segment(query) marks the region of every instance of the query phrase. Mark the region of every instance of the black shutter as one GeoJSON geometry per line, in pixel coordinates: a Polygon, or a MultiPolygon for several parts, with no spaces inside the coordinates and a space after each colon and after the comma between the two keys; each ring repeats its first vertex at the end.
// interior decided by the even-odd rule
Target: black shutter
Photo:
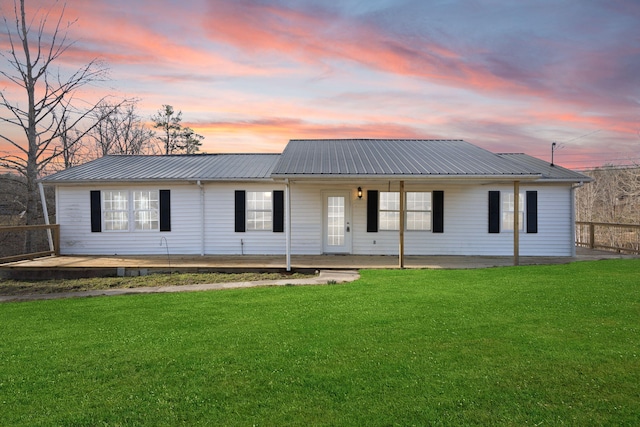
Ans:
{"type": "Polygon", "coordinates": [[[433,225],[432,229],[433,233],[443,233],[444,229],[444,191],[434,191],[432,194],[433,201],[432,199],[433,207],[432,205],[433,215],[433,225]]]}
{"type": "Polygon", "coordinates": [[[367,232],[378,232],[378,190],[367,190],[367,232]]]}
{"type": "Polygon", "coordinates": [[[284,232],[284,191],[278,190],[273,192],[273,232],[284,232]]]}
{"type": "Polygon", "coordinates": [[[91,232],[101,232],[101,192],[97,190],[91,190],[90,193],[90,203],[91,225],[91,232]]]}
{"type": "Polygon", "coordinates": [[[246,228],[246,208],[245,206],[246,192],[242,190],[235,190],[235,232],[245,232],[246,228]]]}
{"type": "Polygon", "coordinates": [[[537,195],[537,191],[526,191],[526,211],[527,233],[538,233],[538,225],[537,202],[538,198],[537,195]]]}
{"type": "Polygon", "coordinates": [[[160,232],[171,231],[171,209],[170,194],[170,190],[159,190],[159,210],[160,232]]]}
{"type": "Polygon", "coordinates": [[[489,210],[489,221],[488,233],[500,233],[500,191],[489,191],[488,212],[489,210]]]}

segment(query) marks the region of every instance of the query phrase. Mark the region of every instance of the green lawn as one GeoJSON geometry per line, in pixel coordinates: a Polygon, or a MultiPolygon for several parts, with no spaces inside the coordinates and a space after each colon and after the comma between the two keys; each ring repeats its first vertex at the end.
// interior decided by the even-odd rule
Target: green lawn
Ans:
{"type": "Polygon", "coordinates": [[[201,425],[367,425],[640,425],[640,260],[613,260],[562,265],[450,271],[422,270],[363,271],[361,280],[343,285],[259,288],[193,293],[137,295],[0,304],[0,425],[124,426],[201,425]]]}

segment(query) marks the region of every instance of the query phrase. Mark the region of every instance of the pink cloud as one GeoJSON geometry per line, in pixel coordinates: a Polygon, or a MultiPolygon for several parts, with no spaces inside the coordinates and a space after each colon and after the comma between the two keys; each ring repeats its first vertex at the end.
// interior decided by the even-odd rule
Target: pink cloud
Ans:
{"type": "Polygon", "coordinates": [[[244,51],[257,55],[276,52],[312,64],[335,60],[349,60],[376,69],[400,75],[414,76],[456,87],[467,88],[482,91],[516,91],[520,93],[535,94],[527,86],[496,76],[480,65],[467,63],[459,53],[433,40],[423,38],[412,42],[400,39],[388,33],[382,28],[354,20],[348,21],[337,15],[317,10],[306,12],[278,6],[244,1],[230,2],[213,2],[204,24],[208,35],[212,40],[230,44],[244,51]]]}

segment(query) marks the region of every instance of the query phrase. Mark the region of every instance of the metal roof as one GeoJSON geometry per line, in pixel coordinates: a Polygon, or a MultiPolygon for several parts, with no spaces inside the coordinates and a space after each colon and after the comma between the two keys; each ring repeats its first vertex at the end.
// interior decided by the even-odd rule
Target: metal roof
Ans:
{"type": "Polygon", "coordinates": [[[462,140],[412,140],[390,139],[348,139],[344,140],[290,140],[273,171],[273,177],[343,177],[348,176],[367,177],[376,177],[473,176],[501,177],[519,175],[537,175],[538,173],[491,152],[462,140]]]}
{"type": "Polygon", "coordinates": [[[557,165],[553,165],[543,160],[521,153],[505,153],[503,154],[497,154],[501,157],[509,160],[516,164],[524,170],[528,170],[532,172],[541,174],[541,180],[553,181],[590,182],[594,179],[585,175],[557,165]]]}
{"type": "Polygon", "coordinates": [[[276,154],[198,154],[194,155],[166,155],[156,156],[146,155],[138,156],[116,155],[106,156],[84,164],[42,178],[42,182],[55,183],[100,182],[174,180],[230,180],[269,179],[272,171],[280,155],[276,154]]]}
{"type": "Polygon", "coordinates": [[[592,179],[584,175],[524,154],[496,154],[462,140],[347,139],[343,140],[291,140],[282,154],[214,154],[142,156],[111,155],[42,178],[43,183],[65,183],[149,181],[178,181],[183,180],[220,181],[294,178],[298,179],[337,178],[405,179],[444,178],[467,179],[484,178],[492,180],[499,179],[511,179],[580,182],[587,182],[592,179]]]}

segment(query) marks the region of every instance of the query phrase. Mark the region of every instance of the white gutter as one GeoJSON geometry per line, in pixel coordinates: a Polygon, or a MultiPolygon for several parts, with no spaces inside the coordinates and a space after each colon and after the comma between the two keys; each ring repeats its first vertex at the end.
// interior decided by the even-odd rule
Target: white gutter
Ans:
{"type": "Polygon", "coordinates": [[[340,180],[349,179],[368,180],[397,181],[401,180],[408,181],[441,180],[458,180],[463,181],[470,180],[475,181],[479,180],[504,181],[512,182],[515,180],[523,181],[528,180],[534,181],[542,179],[542,174],[523,174],[487,175],[471,175],[442,174],[404,175],[371,175],[345,174],[341,175],[337,174],[288,174],[284,175],[274,174],[271,176],[274,180],[283,179],[288,179],[319,180],[323,181],[330,180],[340,180]]]}

